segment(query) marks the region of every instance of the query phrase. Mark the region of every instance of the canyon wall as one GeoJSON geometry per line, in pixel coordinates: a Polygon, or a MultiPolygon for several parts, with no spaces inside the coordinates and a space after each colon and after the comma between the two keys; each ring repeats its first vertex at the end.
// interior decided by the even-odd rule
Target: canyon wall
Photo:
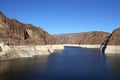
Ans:
{"type": "Polygon", "coordinates": [[[120,54],[120,28],[118,28],[114,30],[113,31],[106,39],[105,41],[104,39],[104,43],[103,41],[102,45],[104,49],[104,52],[107,54],[120,54]]]}
{"type": "Polygon", "coordinates": [[[52,36],[42,29],[32,25],[33,24],[26,24],[22,23],[15,19],[10,19],[5,16],[1,11],[0,13],[0,42],[5,41],[5,42],[9,42],[9,44],[14,45],[25,45],[34,44],[38,45],[39,43],[39,45],[54,44],[61,44],[60,40],[59,40],[52,36]]]}
{"type": "Polygon", "coordinates": [[[65,46],[81,47],[84,48],[95,48],[100,50],[101,46],[101,45],[104,41],[105,39],[106,41],[107,37],[111,34],[107,32],[97,31],[90,31],[92,32],[88,32],[76,33],[64,34],[54,35],[55,37],[61,40],[61,41],[64,45],[65,46]]]}
{"type": "Polygon", "coordinates": [[[47,55],[53,52],[57,49],[64,49],[63,44],[62,46],[61,41],[56,38],[52,36],[42,29],[35,26],[31,24],[25,24],[15,19],[10,19],[5,16],[1,11],[0,13],[0,60],[7,59],[15,58],[26,57],[33,57],[35,55],[44,55],[48,54],[47,55]]]}
{"type": "Polygon", "coordinates": [[[107,37],[108,35],[109,37],[109,33],[107,32],[97,31],[93,31],[91,32],[87,32],[79,33],[65,34],[53,35],[57,38],[60,39],[63,43],[64,44],[74,44],[85,45],[83,44],[87,45],[89,44],[90,45],[99,45],[104,42],[104,41],[107,37]]]}

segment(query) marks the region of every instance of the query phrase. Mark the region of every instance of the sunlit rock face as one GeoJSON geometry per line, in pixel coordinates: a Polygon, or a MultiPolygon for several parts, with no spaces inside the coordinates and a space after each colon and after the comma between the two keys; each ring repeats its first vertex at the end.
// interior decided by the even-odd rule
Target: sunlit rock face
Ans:
{"type": "Polygon", "coordinates": [[[26,24],[22,23],[15,19],[10,19],[5,16],[1,11],[0,14],[0,60],[10,59],[15,58],[28,57],[32,57],[36,55],[48,55],[54,52],[55,50],[60,49],[64,49],[63,45],[59,45],[61,44],[60,40],[59,40],[52,36],[42,29],[32,25],[33,24],[26,24]]]}
{"type": "Polygon", "coordinates": [[[113,45],[120,46],[120,28],[116,29],[106,38],[102,44],[103,45],[107,45],[105,46],[110,45],[108,46],[113,45]]]}
{"type": "Polygon", "coordinates": [[[93,45],[98,44],[99,44],[99,45],[104,42],[104,41],[109,35],[109,33],[108,32],[96,31],[92,31],[94,32],[90,32],[78,33],[66,34],[54,35],[54,36],[59,39],[65,44],[95,44],[93,45]]]}
{"type": "Polygon", "coordinates": [[[15,45],[19,45],[34,44],[41,44],[39,45],[48,44],[60,44],[61,42],[57,39],[52,36],[42,29],[32,25],[33,24],[26,24],[22,23],[15,19],[10,19],[5,16],[1,11],[0,14],[0,42],[5,41],[5,42],[9,42],[9,44],[15,45]]]}
{"type": "Polygon", "coordinates": [[[116,29],[106,38],[106,40],[102,43],[103,47],[104,45],[105,53],[107,53],[120,54],[120,28],[116,29]]]}
{"type": "Polygon", "coordinates": [[[115,29],[109,37],[108,39],[109,39],[108,45],[120,45],[120,28],[116,29],[115,29]]]}

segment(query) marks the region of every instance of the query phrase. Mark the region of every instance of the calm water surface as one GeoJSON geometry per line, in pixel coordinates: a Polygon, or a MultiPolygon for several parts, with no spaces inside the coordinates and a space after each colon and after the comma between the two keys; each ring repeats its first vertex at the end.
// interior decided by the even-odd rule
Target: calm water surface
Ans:
{"type": "Polygon", "coordinates": [[[65,47],[65,50],[64,50],[60,52],[56,52],[48,56],[37,56],[33,58],[17,59],[8,60],[4,61],[0,61],[0,80],[120,80],[120,56],[118,55],[109,55],[107,56],[99,52],[98,50],[92,49],[77,48],[71,47],[65,47]]]}

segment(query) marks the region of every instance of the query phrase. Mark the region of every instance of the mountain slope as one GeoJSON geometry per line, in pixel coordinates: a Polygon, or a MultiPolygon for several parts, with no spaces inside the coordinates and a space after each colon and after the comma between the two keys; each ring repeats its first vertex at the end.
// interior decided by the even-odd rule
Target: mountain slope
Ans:
{"type": "Polygon", "coordinates": [[[52,36],[42,29],[37,27],[30,24],[26,24],[22,23],[15,19],[10,19],[5,16],[1,11],[0,14],[0,41],[10,42],[8,43],[14,45],[18,45],[33,44],[38,44],[42,45],[49,44],[60,44],[61,42],[57,39],[52,36]]]}
{"type": "Polygon", "coordinates": [[[118,28],[114,30],[113,31],[106,39],[107,40],[104,40],[103,44],[108,45],[120,45],[120,28],[118,28]]]}
{"type": "Polygon", "coordinates": [[[107,37],[108,35],[109,37],[109,33],[107,32],[98,31],[94,31],[92,32],[88,32],[78,33],[66,34],[54,35],[55,37],[59,39],[65,44],[99,44],[103,43],[103,42],[107,37]]]}

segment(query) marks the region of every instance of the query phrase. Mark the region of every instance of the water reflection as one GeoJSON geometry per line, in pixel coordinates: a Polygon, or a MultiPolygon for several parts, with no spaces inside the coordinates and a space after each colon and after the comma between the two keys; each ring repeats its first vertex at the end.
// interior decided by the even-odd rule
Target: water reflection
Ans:
{"type": "Polygon", "coordinates": [[[94,49],[75,48],[73,47],[65,47],[65,50],[56,52],[48,56],[38,56],[31,58],[15,59],[3,61],[0,61],[0,80],[120,80],[120,56],[116,55],[105,55],[99,52],[98,50],[94,49]]]}
{"type": "Polygon", "coordinates": [[[106,59],[105,55],[100,53],[98,50],[92,49],[77,48],[71,47],[66,47],[65,50],[60,53],[52,54],[48,57],[46,72],[46,75],[50,75],[47,77],[49,78],[53,77],[51,78],[55,80],[61,79],[59,80],[111,80],[111,79],[110,75],[108,71],[108,67],[106,63],[106,59]],[[51,73],[53,74],[50,74],[51,73]]]}
{"type": "Polygon", "coordinates": [[[110,54],[108,55],[106,55],[107,61],[107,63],[109,70],[110,71],[113,78],[113,80],[120,80],[120,55],[116,54],[117,55],[110,54]]]}
{"type": "Polygon", "coordinates": [[[43,73],[42,72],[44,69],[46,64],[47,58],[49,56],[36,56],[33,58],[27,58],[15,59],[3,61],[0,61],[0,80],[19,80],[28,76],[35,74],[39,72],[39,73],[43,73]]]}

